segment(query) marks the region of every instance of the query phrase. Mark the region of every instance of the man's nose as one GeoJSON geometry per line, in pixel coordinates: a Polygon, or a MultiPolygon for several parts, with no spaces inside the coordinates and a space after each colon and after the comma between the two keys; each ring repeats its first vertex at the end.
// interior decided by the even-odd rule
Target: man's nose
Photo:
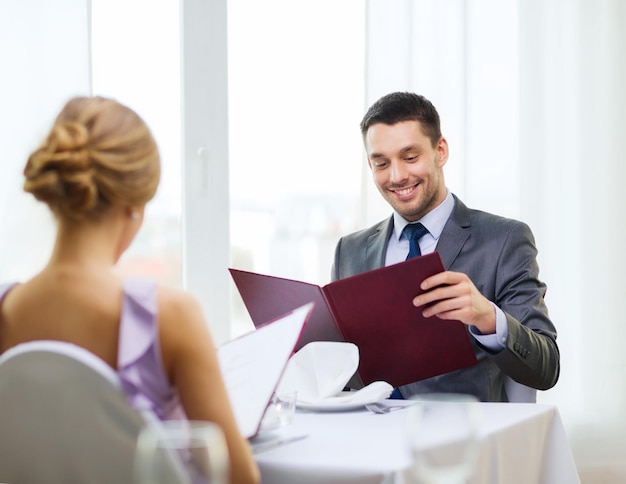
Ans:
{"type": "Polygon", "coordinates": [[[396,184],[400,184],[405,181],[408,177],[408,171],[403,163],[396,161],[392,161],[390,165],[390,181],[396,184]]]}

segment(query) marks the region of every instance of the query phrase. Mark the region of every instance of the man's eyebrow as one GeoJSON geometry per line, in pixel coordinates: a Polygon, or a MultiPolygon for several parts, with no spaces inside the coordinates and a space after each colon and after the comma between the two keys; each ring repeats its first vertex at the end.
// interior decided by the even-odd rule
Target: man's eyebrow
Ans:
{"type": "Polygon", "coordinates": [[[420,145],[412,144],[405,147],[400,150],[401,153],[406,153],[410,151],[420,151],[421,149],[420,145]]]}
{"type": "MultiPolygon", "coordinates": [[[[410,144],[400,149],[399,152],[400,154],[404,154],[408,152],[415,151],[421,151],[422,149],[420,145],[416,144],[410,144]]],[[[374,159],[387,158],[386,154],[374,152],[368,155],[370,159],[374,159]]]]}
{"type": "Polygon", "coordinates": [[[386,156],[381,153],[379,153],[373,152],[375,153],[371,153],[369,156],[370,159],[374,158],[376,159],[380,158],[384,158],[386,156]]]}

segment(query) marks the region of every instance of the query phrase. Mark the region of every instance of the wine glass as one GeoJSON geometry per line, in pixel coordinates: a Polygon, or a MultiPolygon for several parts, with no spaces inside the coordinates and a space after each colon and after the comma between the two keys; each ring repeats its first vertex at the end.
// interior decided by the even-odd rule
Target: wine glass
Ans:
{"type": "Polygon", "coordinates": [[[136,484],[226,484],[228,480],[228,454],[223,432],[217,424],[209,422],[181,420],[159,422],[151,422],[142,429],[137,440],[134,475],[136,484]]]}
{"type": "Polygon", "coordinates": [[[478,429],[480,417],[478,400],[473,395],[443,393],[418,395],[411,397],[416,403],[409,408],[408,416],[409,444],[413,460],[413,473],[419,482],[427,484],[463,484],[475,473],[479,450],[478,429]]]}

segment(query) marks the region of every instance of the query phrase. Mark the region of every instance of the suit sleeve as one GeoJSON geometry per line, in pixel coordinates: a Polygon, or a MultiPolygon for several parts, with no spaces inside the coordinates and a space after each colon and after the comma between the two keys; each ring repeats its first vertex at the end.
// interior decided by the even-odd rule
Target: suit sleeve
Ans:
{"type": "Polygon", "coordinates": [[[527,225],[519,223],[509,232],[497,263],[495,291],[495,304],[502,309],[506,316],[508,327],[508,337],[505,348],[491,356],[504,373],[519,383],[541,390],[549,389],[556,384],[560,371],[560,356],[556,340],[556,330],[549,317],[544,298],[547,286],[539,280],[539,268],[536,260],[537,252],[532,233],[527,225]]]}

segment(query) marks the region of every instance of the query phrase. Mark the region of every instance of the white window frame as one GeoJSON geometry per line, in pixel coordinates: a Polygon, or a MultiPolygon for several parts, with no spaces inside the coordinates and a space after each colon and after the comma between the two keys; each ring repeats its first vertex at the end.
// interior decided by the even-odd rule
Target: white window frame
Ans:
{"type": "Polygon", "coordinates": [[[184,180],[182,225],[183,229],[183,283],[185,288],[197,298],[201,305],[217,345],[230,339],[230,283],[228,269],[230,257],[229,224],[229,192],[227,50],[227,0],[181,0],[183,92],[182,100],[184,180]]]}

